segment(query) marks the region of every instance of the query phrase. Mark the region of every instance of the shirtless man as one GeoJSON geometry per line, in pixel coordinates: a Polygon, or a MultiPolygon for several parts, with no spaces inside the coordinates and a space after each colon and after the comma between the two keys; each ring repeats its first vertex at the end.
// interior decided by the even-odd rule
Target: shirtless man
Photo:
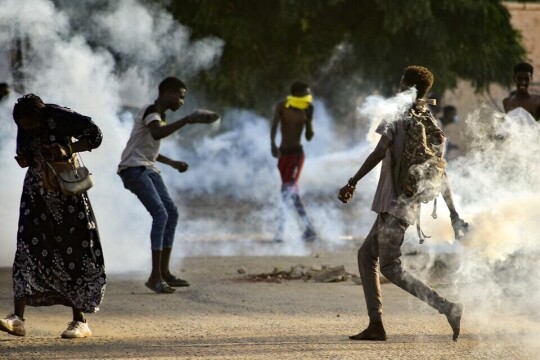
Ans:
{"type": "Polygon", "coordinates": [[[519,63],[514,68],[514,79],[516,86],[515,94],[511,95],[503,100],[503,105],[505,113],[507,113],[519,107],[524,109],[530,113],[536,121],[540,121],[540,96],[536,95],[530,94],[528,90],[529,85],[532,80],[533,72],[533,66],[528,63],[519,63]]]}
{"type": "Polygon", "coordinates": [[[271,129],[271,154],[278,159],[278,167],[282,181],[281,194],[283,199],[280,209],[278,230],[273,242],[282,242],[285,222],[285,205],[289,199],[293,202],[294,207],[305,225],[305,230],[301,239],[310,242],[316,240],[317,235],[307,214],[298,192],[298,181],[305,157],[301,143],[302,133],[305,127],[305,137],[308,142],[314,137],[312,122],[313,112],[312,97],[309,86],[305,83],[295,82],[291,87],[291,94],[286,100],[277,104],[275,111],[271,129]],[[278,125],[281,125],[281,146],[277,146],[275,141],[278,125]]]}

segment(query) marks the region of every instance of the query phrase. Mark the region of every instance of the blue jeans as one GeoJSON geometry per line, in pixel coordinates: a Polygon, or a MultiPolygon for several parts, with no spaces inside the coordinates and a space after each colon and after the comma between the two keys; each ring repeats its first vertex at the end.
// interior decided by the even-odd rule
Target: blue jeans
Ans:
{"type": "Polygon", "coordinates": [[[175,231],[179,216],[177,208],[170,196],[160,174],[143,166],[138,167],[131,167],[121,171],[119,174],[123,182],[125,188],[129,190],[136,195],[151,215],[153,220],[150,236],[152,250],[161,250],[164,248],[172,248],[174,240],[175,231]]]}

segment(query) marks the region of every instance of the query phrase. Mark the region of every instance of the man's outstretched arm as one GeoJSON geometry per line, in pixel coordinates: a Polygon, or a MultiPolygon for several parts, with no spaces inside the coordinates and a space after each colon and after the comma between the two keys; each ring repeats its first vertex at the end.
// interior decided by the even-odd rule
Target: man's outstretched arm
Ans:
{"type": "Polygon", "coordinates": [[[386,154],[386,150],[391,146],[391,140],[387,137],[382,135],[375,149],[368,156],[360,168],[344,187],[341,188],[338,197],[338,199],[344,203],[346,203],[352,198],[357,182],[370,172],[377,164],[383,160],[386,154]]]}
{"type": "Polygon", "coordinates": [[[205,110],[198,110],[193,113],[175,122],[165,125],[162,124],[161,121],[152,121],[148,126],[150,130],[152,136],[155,140],[159,140],[168,136],[172,134],[183,127],[188,124],[193,124],[197,123],[202,124],[209,124],[219,119],[219,114],[211,111],[205,110]]]}

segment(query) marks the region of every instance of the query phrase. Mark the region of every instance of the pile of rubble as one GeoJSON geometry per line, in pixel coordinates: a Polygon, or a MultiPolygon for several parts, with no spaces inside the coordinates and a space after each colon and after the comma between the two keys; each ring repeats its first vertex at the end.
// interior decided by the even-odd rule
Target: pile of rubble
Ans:
{"type": "Polygon", "coordinates": [[[246,269],[242,267],[236,271],[240,274],[245,275],[244,279],[249,281],[260,282],[281,283],[285,280],[299,280],[319,282],[325,283],[346,281],[350,279],[356,283],[361,284],[360,278],[354,274],[348,273],[343,265],[332,267],[324,265],[321,267],[315,266],[307,267],[303,265],[296,265],[291,267],[289,271],[286,271],[275,268],[271,273],[251,274],[247,274],[246,269]]]}

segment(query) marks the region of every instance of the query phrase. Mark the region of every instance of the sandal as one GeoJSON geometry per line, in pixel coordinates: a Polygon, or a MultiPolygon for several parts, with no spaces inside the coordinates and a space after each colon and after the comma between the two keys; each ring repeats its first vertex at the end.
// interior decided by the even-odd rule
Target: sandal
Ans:
{"type": "Polygon", "coordinates": [[[171,274],[169,276],[165,276],[164,279],[167,284],[172,287],[186,287],[190,286],[189,282],[188,282],[185,280],[178,278],[175,276],[171,274]]]}
{"type": "Polygon", "coordinates": [[[155,292],[159,294],[170,294],[175,292],[175,289],[171,288],[165,281],[160,281],[153,284],[147,281],[145,284],[146,287],[155,292]]]}

